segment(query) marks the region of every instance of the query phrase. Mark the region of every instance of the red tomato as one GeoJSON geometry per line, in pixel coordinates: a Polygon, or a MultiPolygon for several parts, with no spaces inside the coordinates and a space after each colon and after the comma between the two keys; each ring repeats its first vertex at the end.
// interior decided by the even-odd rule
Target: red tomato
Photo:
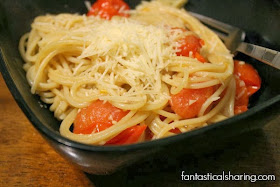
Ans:
{"type": "Polygon", "coordinates": [[[137,125],[132,127],[131,127],[123,131],[119,134],[110,140],[106,142],[106,145],[119,145],[130,144],[138,142],[139,139],[142,134],[145,130],[147,126],[145,125],[137,125]]]}
{"type": "Polygon", "coordinates": [[[237,76],[235,76],[236,86],[235,104],[234,107],[235,114],[238,114],[247,111],[247,107],[249,102],[249,96],[247,88],[243,80],[242,80],[237,76]]]}
{"type": "Polygon", "coordinates": [[[200,53],[196,52],[194,56],[197,60],[204,63],[204,62],[208,62],[206,60],[200,53]]]}
{"type": "Polygon", "coordinates": [[[152,131],[148,128],[146,128],[145,133],[145,140],[147,141],[148,140],[152,140],[152,139],[154,135],[152,131]]]}
{"type": "Polygon", "coordinates": [[[87,15],[88,16],[92,15],[95,16],[99,15],[102,18],[109,20],[114,16],[116,15],[126,17],[127,17],[130,15],[126,12],[131,9],[129,7],[123,0],[97,0],[92,6],[90,10],[87,15]]]}
{"type": "Polygon", "coordinates": [[[244,105],[242,106],[235,106],[234,109],[234,114],[236,115],[244,112],[248,110],[248,107],[244,105]]]}
{"type": "Polygon", "coordinates": [[[108,128],[108,127],[112,126],[112,120],[117,121],[121,120],[129,111],[123,111],[123,110],[116,107],[115,107],[108,102],[104,103],[103,101],[97,100],[87,107],[81,109],[79,113],[78,113],[74,122],[74,127],[73,132],[77,134],[89,134],[93,132],[94,131],[99,132],[108,128]]]}
{"type": "Polygon", "coordinates": [[[180,134],[182,132],[177,128],[173,129],[172,129],[169,131],[176,134],[180,134]]]}
{"type": "Polygon", "coordinates": [[[179,41],[180,46],[178,48],[180,51],[176,53],[179,56],[184,56],[189,57],[190,53],[192,53],[194,57],[198,59],[199,61],[203,62],[207,61],[199,54],[199,52],[201,48],[204,44],[204,41],[201,39],[193,35],[187,35],[187,36],[179,41]]]}
{"type": "Polygon", "coordinates": [[[171,98],[170,103],[171,107],[175,113],[186,119],[196,117],[198,114],[204,102],[213,94],[215,90],[214,87],[205,87],[207,88],[195,89],[182,89],[178,94],[174,95],[171,96],[171,98]]]}
{"type": "Polygon", "coordinates": [[[160,114],[159,119],[160,117],[161,121],[163,121],[167,118],[165,116],[161,116],[160,114]]]}
{"type": "Polygon", "coordinates": [[[240,79],[244,81],[246,85],[248,92],[249,96],[250,96],[260,89],[261,85],[261,79],[257,72],[252,65],[235,60],[234,63],[234,73],[240,77],[240,79]]]}
{"type": "Polygon", "coordinates": [[[261,79],[257,72],[253,67],[252,65],[242,62],[235,60],[234,63],[234,70],[236,85],[236,90],[235,103],[234,110],[235,114],[238,114],[244,112],[248,110],[249,97],[261,88],[261,79]]]}

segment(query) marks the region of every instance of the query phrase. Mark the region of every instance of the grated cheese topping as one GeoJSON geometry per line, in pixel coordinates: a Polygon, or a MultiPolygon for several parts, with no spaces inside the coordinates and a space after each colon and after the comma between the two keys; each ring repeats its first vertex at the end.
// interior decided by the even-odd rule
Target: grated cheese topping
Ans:
{"type": "MultiPolygon", "coordinates": [[[[73,75],[77,75],[80,71],[87,59],[91,60],[89,68],[82,72],[79,76],[93,77],[97,83],[96,87],[104,93],[110,93],[99,97],[103,100],[109,100],[114,96],[126,96],[130,97],[137,96],[147,96],[149,100],[156,100],[160,97],[166,97],[169,93],[163,94],[162,85],[162,72],[168,70],[169,59],[176,56],[176,48],[178,44],[176,41],[183,32],[175,32],[170,28],[166,26],[159,26],[147,25],[133,20],[125,19],[113,19],[110,21],[104,20],[94,17],[89,17],[94,20],[92,25],[71,30],[70,35],[63,37],[71,37],[71,39],[80,41],[80,37],[74,35],[83,31],[83,51],[77,58],[81,60],[74,69],[73,75]],[[125,82],[131,89],[125,91],[121,84],[125,82]]],[[[129,98],[126,102],[131,101],[129,98]]]]}

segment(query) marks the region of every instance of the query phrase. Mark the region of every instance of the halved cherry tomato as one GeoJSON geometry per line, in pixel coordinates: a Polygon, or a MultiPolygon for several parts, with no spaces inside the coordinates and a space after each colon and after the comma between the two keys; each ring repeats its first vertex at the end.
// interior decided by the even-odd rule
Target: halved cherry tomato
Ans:
{"type": "Polygon", "coordinates": [[[190,53],[194,54],[193,55],[193,57],[197,58],[198,60],[202,62],[206,62],[206,61],[203,56],[201,56],[199,52],[200,52],[201,47],[204,45],[204,41],[203,40],[199,38],[194,35],[187,35],[186,37],[178,41],[180,45],[178,49],[181,50],[176,53],[179,56],[184,56],[189,57],[190,53]]]}
{"type": "Polygon", "coordinates": [[[249,96],[250,96],[260,89],[261,83],[261,79],[258,73],[254,68],[252,65],[239,61],[235,60],[234,63],[234,73],[240,77],[240,79],[244,81],[246,85],[248,92],[249,96]]]}
{"type": "Polygon", "coordinates": [[[113,125],[112,124],[112,120],[114,121],[118,121],[122,119],[129,111],[124,111],[114,106],[108,102],[104,103],[103,101],[99,100],[92,102],[88,107],[82,108],[75,118],[73,132],[77,134],[89,134],[93,132],[94,131],[99,132],[108,128],[113,125]]]}
{"type": "Polygon", "coordinates": [[[126,12],[131,9],[129,7],[123,0],[97,0],[92,6],[90,10],[87,15],[88,16],[92,15],[95,16],[99,15],[102,18],[109,20],[114,16],[119,15],[117,16],[129,17],[129,14],[126,12]]]}
{"type": "Polygon", "coordinates": [[[131,127],[123,131],[119,134],[110,140],[106,142],[106,145],[111,145],[109,144],[118,145],[130,144],[138,142],[139,139],[142,134],[145,130],[147,126],[145,125],[138,125],[131,127]]]}
{"type": "Polygon", "coordinates": [[[253,67],[252,65],[245,63],[241,61],[235,60],[234,63],[234,70],[236,85],[236,93],[234,110],[235,114],[238,114],[244,112],[248,110],[249,97],[261,88],[261,79],[257,72],[253,67]]]}
{"type": "Polygon", "coordinates": [[[164,116],[160,115],[159,117],[161,121],[163,121],[167,118],[164,116]]]}
{"type": "Polygon", "coordinates": [[[247,106],[249,102],[249,96],[247,88],[243,80],[242,80],[237,76],[235,76],[236,86],[236,90],[235,105],[238,106],[246,105],[247,106]]]}
{"type": "Polygon", "coordinates": [[[182,132],[177,128],[173,129],[172,129],[169,131],[176,134],[180,134],[182,132]]]}
{"type": "Polygon", "coordinates": [[[236,86],[235,103],[234,108],[235,114],[238,114],[247,111],[248,108],[247,108],[249,101],[249,96],[247,88],[243,80],[240,79],[239,76],[236,75],[235,78],[236,86]]]}
{"type": "Polygon", "coordinates": [[[186,119],[196,117],[198,114],[204,102],[213,94],[215,90],[214,87],[205,87],[207,88],[193,89],[188,89],[186,88],[181,90],[178,94],[174,95],[171,96],[170,104],[173,111],[177,114],[186,119]]]}
{"type": "Polygon", "coordinates": [[[152,140],[152,139],[154,135],[154,133],[148,128],[146,128],[145,133],[145,140],[147,141],[148,140],[152,140]]]}
{"type": "Polygon", "coordinates": [[[206,60],[200,53],[196,52],[194,56],[197,60],[204,63],[204,62],[208,62],[206,60]]]}
{"type": "Polygon", "coordinates": [[[247,111],[248,109],[248,107],[244,105],[240,106],[235,106],[234,109],[234,114],[236,115],[247,111]]]}

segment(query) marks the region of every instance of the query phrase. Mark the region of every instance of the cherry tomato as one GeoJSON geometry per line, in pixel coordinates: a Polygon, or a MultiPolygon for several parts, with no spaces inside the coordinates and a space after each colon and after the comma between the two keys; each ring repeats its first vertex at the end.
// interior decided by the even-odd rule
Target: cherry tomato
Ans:
{"type": "Polygon", "coordinates": [[[244,81],[248,91],[249,96],[250,96],[259,90],[261,86],[261,79],[258,73],[254,68],[252,65],[239,61],[235,60],[234,63],[234,73],[239,76],[240,79],[244,81]]]}
{"type": "Polygon", "coordinates": [[[119,15],[117,16],[129,17],[129,14],[126,12],[131,9],[129,7],[123,0],[97,0],[92,6],[90,10],[87,15],[88,16],[92,15],[95,16],[99,15],[102,18],[109,20],[114,16],[119,15]]]}
{"type": "Polygon", "coordinates": [[[249,96],[247,88],[243,80],[242,80],[237,76],[235,76],[236,87],[235,102],[234,108],[235,114],[238,114],[247,111],[248,108],[247,108],[249,101],[249,96]]]}
{"type": "Polygon", "coordinates": [[[78,113],[74,122],[74,127],[73,132],[77,134],[89,134],[93,132],[93,131],[98,132],[99,132],[108,128],[113,125],[112,124],[112,120],[117,121],[121,120],[129,111],[124,111],[114,106],[108,102],[104,103],[103,101],[99,100],[92,102],[88,107],[81,109],[79,113],[78,113]]]}
{"type": "Polygon", "coordinates": [[[201,47],[204,45],[204,41],[201,39],[193,35],[187,35],[186,37],[178,41],[180,45],[178,49],[181,50],[175,54],[179,55],[177,56],[184,56],[189,57],[192,52],[193,57],[198,59],[198,60],[202,62],[206,62],[206,61],[203,56],[201,56],[199,52],[200,52],[201,47]]]}
{"type": "Polygon", "coordinates": [[[244,112],[248,110],[249,97],[259,90],[261,86],[261,79],[258,73],[254,68],[252,65],[246,63],[241,61],[235,60],[234,63],[234,70],[236,85],[236,90],[235,103],[234,110],[235,114],[238,114],[244,112]]]}
{"type": "Polygon", "coordinates": [[[207,88],[195,89],[188,89],[186,88],[181,90],[178,94],[174,95],[171,96],[171,98],[170,103],[171,107],[175,113],[186,119],[196,117],[198,114],[204,102],[213,94],[215,90],[214,87],[205,87],[207,88]]]}
{"type": "Polygon", "coordinates": [[[172,129],[169,131],[176,134],[180,134],[182,132],[177,128],[173,129],[172,129]]]}
{"type": "Polygon", "coordinates": [[[110,140],[106,142],[106,145],[119,145],[130,144],[138,142],[139,139],[145,130],[147,126],[145,125],[138,125],[128,128],[110,140]]]}
{"type": "Polygon", "coordinates": [[[151,140],[152,140],[152,139],[154,135],[152,131],[148,128],[146,128],[145,133],[145,139],[146,141],[151,140]]]}
{"type": "Polygon", "coordinates": [[[247,111],[248,109],[248,107],[244,105],[240,106],[235,106],[234,109],[234,114],[236,115],[247,111]]]}

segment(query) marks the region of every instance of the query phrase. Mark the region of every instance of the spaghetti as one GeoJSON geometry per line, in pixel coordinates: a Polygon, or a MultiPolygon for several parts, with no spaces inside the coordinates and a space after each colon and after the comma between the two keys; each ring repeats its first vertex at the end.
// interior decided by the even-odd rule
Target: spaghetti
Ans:
{"type": "MultiPolygon", "coordinates": [[[[24,67],[27,79],[31,87],[31,93],[40,95],[42,101],[51,105],[50,109],[56,118],[62,121],[60,128],[60,133],[67,138],[84,143],[102,145],[126,130],[137,125],[146,125],[151,134],[153,139],[157,139],[176,134],[175,129],[184,132],[222,120],[234,115],[234,108],[236,84],[233,74],[234,65],[232,56],[217,35],[206,27],[184,10],[172,7],[158,1],[142,2],[135,10],[129,11],[129,17],[114,16],[109,20],[103,19],[98,16],[91,16],[71,14],[48,15],[36,17],[33,23],[31,32],[22,36],[19,45],[20,52],[25,62],[24,67]],[[70,129],[80,111],[95,101],[102,101],[126,112],[126,115],[117,121],[111,119],[112,125],[101,131],[95,130],[88,134],[81,134],[73,133],[70,129]],[[195,116],[185,117],[177,113],[174,98],[185,89],[206,89],[207,87],[212,89],[195,116]],[[198,50],[200,57],[189,51],[187,55],[180,55],[180,39],[192,35],[204,41],[198,50]],[[207,62],[202,63],[199,58],[207,62]]],[[[188,105],[193,106],[198,100],[190,99],[188,105]]],[[[137,141],[143,141],[143,137],[137,141]]]]}

